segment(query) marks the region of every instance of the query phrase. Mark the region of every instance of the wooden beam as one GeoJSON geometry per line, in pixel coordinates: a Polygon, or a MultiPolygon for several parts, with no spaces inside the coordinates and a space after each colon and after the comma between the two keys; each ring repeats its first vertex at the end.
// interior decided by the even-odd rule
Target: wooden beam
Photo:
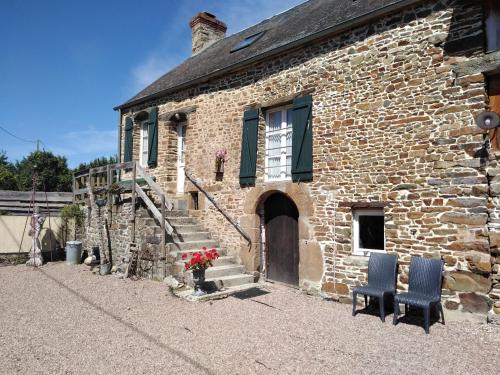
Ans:
{"type": "MultiPolygon", "coordinates": [[[[154,192],[160,196],[164,195],[163,191],[159,185],[147,174],[141,166],[137,164],[137,170],[141,176],[148,184],[154,192]]],[[[170,212],[173,208],[173,203],[169,200],[165,200],[166,207],[170,212]]]]}
{"type": "Polygon", "coordinates": [[[133,164],[132,173],[132,200],[131,204],[132,204],[131,232],[131,242],[135,244],[136,235],[135,237],[136,217],[136,195],[137,195],[135,187],[136,185],[136,163],[133,164]]]}
{"type": "MultiPolygon", "coordinates": [[[[148,208],[157,220],[160,222],[162,221],[162,217],[160,212],[158,209],[142,189],[139,185],[136,184],[135,187],[136,191],[141,199],[142,199],[148,208]]],[[[173,229],[169,223],[165,220],[164,219],[165,227],[165,228],[168,234],[172,234],[173,233],[173,229]]]]}

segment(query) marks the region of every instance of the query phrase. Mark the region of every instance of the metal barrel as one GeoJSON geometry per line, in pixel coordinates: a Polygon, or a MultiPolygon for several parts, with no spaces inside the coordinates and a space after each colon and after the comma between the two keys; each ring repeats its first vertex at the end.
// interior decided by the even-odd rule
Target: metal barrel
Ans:
{"type": "Polygon", "coordinates": [[[81,263],[82,242],[80,241],[68,241],[66,244],[66,264],[72,265],[81,263]]]}

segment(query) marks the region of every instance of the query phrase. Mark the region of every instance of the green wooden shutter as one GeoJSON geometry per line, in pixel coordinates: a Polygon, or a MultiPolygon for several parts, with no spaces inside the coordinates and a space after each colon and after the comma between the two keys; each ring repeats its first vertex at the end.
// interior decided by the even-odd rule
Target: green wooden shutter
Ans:
{"type": "Polygon", "coordinates": [[[256,174],[257,140],[259,116],[259,111],[256,109],[251,109],[244,112],[243,123],[242,141],[239,179],[241,185],[251,185],[255,184],[256,174]]]}
{"type": "Polygon", "coordinates": [[[296,98],[293,102],[292,122],[293,126],[292,145],[292,179],[294,182],[301,181],[309,181],[313,179],[312,152],[312,97],[309,95],[304,97],[296,98]]]}
{"type": "Polygon", "coordinates": [[[125,122],[125,132],[124,153],[124,162],[127,162],[132,161],[133,157],[133,122],[131,118],[130,117],[126,117],[125,122]]]}
{"type": "Polygon", "coordinates": [[[150,110],[149,117],[148,140],[148,167],[157,167],[158,151],[158,137],[157,114],[157,108],[155,107],[150,110]]]}

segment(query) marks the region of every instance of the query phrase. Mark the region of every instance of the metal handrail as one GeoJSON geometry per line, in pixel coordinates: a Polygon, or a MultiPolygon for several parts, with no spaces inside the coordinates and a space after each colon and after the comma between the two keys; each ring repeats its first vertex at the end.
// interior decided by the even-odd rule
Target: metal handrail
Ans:
{"type": "Polygon", "coordinates": [[[207,198],[214,206],[233,227],[238,231],[241,236],[245,238],[250,247],[252,245],[252,241],[249,236],[240,226],[237,222],[233,219],[221,208],[213,197],[205,190],[204,190],[194,178],[188,174],[187,170],[185,168],[185,175],[193,184],[198,190],[204,194],[207,198]]]}

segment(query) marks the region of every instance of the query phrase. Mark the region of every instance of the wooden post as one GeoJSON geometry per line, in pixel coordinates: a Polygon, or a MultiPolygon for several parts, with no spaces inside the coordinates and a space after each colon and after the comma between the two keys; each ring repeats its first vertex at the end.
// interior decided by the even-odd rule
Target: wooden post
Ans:
{"type": "Polygon", "coordinates": [[[75,203],[76,199],[75,193],[76,189],[76,181],[74,173],[73,175],[72,183],[73,193],[73,203],[75,203]]]}
{"type": "Polygon", "coordinates": [[[110,191],[111,181],[111,166],[112,165],[108,164],[106,170],[106,180],[107,192],[107,196],[108,222],[112,223],[111,222],[112,204],[111,200],[112,196],[110,191]]]}
{"type": "Polygon", "coordinates": [[[161,193],[160,199],[161,197],[161,229],[162,233],[161,240],[161,248],[163,253],[165,257],[164,266],[164,270],[166,270],[166,241],[165,220],[165,195],[161,193]]]}
{"type": "Polygon", "coordinates": [[[93,168],[89,169],[89,177],[88,175],[89,181],[89,189],[93,189],[93,169],[91,169],[93,168]]]}
{"type": "Polygon", "coordinates": [[[135,234],[136,212],[136,171],[136,163],[134,162],[132,170],[132,196],[131,200],[132,208],[131,229],[131,242],[135,244],[135,234]]]}

